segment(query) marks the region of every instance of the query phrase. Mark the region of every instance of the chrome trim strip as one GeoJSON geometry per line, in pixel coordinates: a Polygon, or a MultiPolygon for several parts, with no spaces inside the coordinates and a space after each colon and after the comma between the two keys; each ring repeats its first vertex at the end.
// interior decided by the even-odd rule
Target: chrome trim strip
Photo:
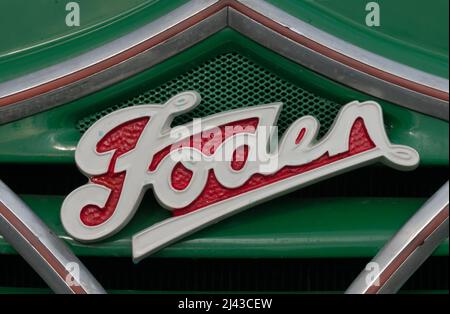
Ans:
{"type": "Polygon", "coordinates": [[[15,94],[52,81],[76,72],[106,60],[127,50],[131,47],[138,45],[149,39],[154,37],[166,30],[187,19],[218,2],[218,0],[191,0],[168,14],[124,36],[102,46],[80,55],[74,58],[27,75],[0,84],[0,98],[15,94]]]}
{"type": "Polygon", "coordinates": [[[7,106],[0,107],[0,124],[15,120],[19,118],[31,115],[66,103],[107,87],[147,69],[192,46],[226,27],[227,13],[227,9],[223,9],[184,31],[179,33],[168,40],[149,49],[127,60],[95,74],[67,85],[62,88],[56,89],[40,96],[35,97],[7,106]]]}
{"type": "MultiPolygon", "coordinates": [[[[406,282],[418,269],[430,256],[437,247],[441,243],[449,236],[449,219],[447,218],[426,240],[421,247],[406,260],[403,264],[391,277],[376,293],[379,294],[390,294],[397,293],[399,290],[406,282]]],[[[374,293],[374,291],[369,291],[366,293],[374,293]]]]}
{"type": "Polygon", "coordinates": [[[67,61],[28,75],[0,84],[0,124],[22,118],[74,100],[115,83],[165,60],[176,53],[180,52],[227,26],[231,27],[280,54],[336,81],[378,98],[448,121],[449,117],[448,88],[448,80],[414,69],[359,48],[311,26],[304,22],[261,0],[192,0],[167,15],[141,28],[110,43],[67,61]],[[335,51],[353,60],[357,64],[369,66],[385,71],[381,78],[370,74],[347,65],[306,47],[263,25],[245,14],[254,15],[250,11],[263,18],[270,19],[273,23],[323,46],[331,52],[335,51]],[[170,37],[143,52],[134,54],[129,51],[170,30],[170,37]],[[125,54],[130,56],[124,61],[115,64],[113,58],[121,57],[125,54]],[[405,81],[391,83],[384,79],[392,76],[405,81]],[[188,20],[193,23],[189,28],[182,29],[180,25],[188,20]],[[90,67],[98,69],[96,73],[83,76],[84,71],[94,71],[90,67]],[[64,82],[58,87],[57,79],[64,82]],[[146,64],[133,59],[146,60],[146,64]],[[200,29],[202,34],[196,34],[200,29]],[[181,43],[174,43],[175,39],[181,43]],[[150,58],[152,51],[154,56],[150,58]]]}
{"type": "Polygon", "coordinates": [[[356,70],[346,65],[327,57],[292,40],[276,32],[230,7],[228,21],[229,26],[249,38],[289,59],[333,80],[378,98],[383,99],[410,109],[431,115],[445,120],[449,120],[449,106],[448,102],[410,90],[380,79],[368,74],[356,70]]]}
{"type": "Polygon", "coordinates": [[[392,74],[444,92],[449,92],[449,81],[445,79],[408,66],[386,58],[354,45],[319,29],[293,16],[271,4],[265,1],[257,0],[236,0],[239,2],[289,29],[318,43],[358,61],[392,74]]]}
{"type": "Polygon", "coordinates": [[[106,292],[102,287],[76,256],[69,249],[34,213],[23,201],[0,180],[0,233],[46,282],[55,293],[59,293],[82,294],[87,293],[102,294],[106,292]]]}
{"type": "Polygon", "coordinates": [[[449,182],[447,181],[418,211],[398,232],[379,252],[360,274],[350,286],[345,293],[349,294],[396,293],[409,278],[445,239],[449,237],[449,182]]]}

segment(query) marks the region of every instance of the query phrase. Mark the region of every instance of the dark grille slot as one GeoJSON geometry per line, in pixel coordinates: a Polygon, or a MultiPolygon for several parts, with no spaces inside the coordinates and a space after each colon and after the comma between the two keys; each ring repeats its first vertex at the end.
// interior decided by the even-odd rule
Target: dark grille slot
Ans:
{"type": "MultiPolygon", "coordinates": [[[[107,289],[122,290],[185,291],[344,291],[368,261],[367,259],[278,259],[198,259],[147,259],[136,265],[128,258],[105,258],[91,257],[82,259],[88,268],[107,289]]],[[[448,290],[448,257],[432,257],[424,263],[402,289],[406,291],[415,290],[448,290]]],[[[0,256],[0,287],[45,287],[45,284],[19,256],[0,256]]]]}
{"type": "MultiPolygon", "coordinates": [[[[371,166],[352,171],[323,181],[319,184],[315,184],[290,194],[290,197],[406,197],[429,197],[443,184],[448,180],[448,167],[434,167],[430,168],[422,167],[410,172],[402,172],[386,167],[371,166]]],[[[59,195],[66,195],[79,186],[85,184],[87,180],[74,165],[14,165],[0,164],[0,179],[18,194],[59,195]]],[[[151,195],[151,190],[147,193],[151,195]]]]}

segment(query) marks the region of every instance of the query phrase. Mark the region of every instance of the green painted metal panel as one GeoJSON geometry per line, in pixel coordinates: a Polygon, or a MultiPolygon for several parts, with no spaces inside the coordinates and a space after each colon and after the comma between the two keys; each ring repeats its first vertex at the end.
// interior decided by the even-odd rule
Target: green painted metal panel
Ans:
{"type": "MultiPolygon", "coordinates": [[[[297,86],[336,103],[343,104],[355,99],[360,100],[374,99],[316,74],[268,50],[230,29],[226,29],[195,46],[160,64],[131,78],[91,95],[51,110],[14,122],[0,126],[0,162],[27,163],[73,163],[74,150],[81,134],[77,128],[78,120],[136,96],[149,89],[158,87],[175,77],[199,66],[220,54],[228,52],[237,52],[291,84],[297,86]]],[[[412,146],[420,153],[422,165],[448,165],[449,140],[449,130],[447,122],[414,112],[386,102],[378,100],[383,108],[387,131],[392,142],[412,146]]],[[[230,105],[225,98],[224,105],[230,105]]]]}
{"type": "Polygon", "coordinates": [[[379,0],[375,1],[361,0],[347,0],[343,1],[329,0],[267,0],[271,3],[292,15],[316,27],[334,35],[357,46],[361,47],[388,58],[439,76],[448,78],[449,24],[448,14],[449,10],[449,0],[424,1],[420,0],[379,0]],[[365,9],[368,2],[375,2],[379,4],[380,10],[380,27],[368,27],[365,22],[366,16],[369,12],[365,9]]]}
{"type": "MultiPolygon", "coordinates": [[[[136,0],[110,1],[106,6],[103,0],[79,0],[81,11],[81,26],[73,28],[65,26],[65,1],[41,0],[28,1],[24,0],[9,0],[0,2],[0,10],[3,14],[0,20],[0,81],[10,79],[80,54],[108,42],[160,17],[187,2],[187,0],[157,1],[159,0],[136,0]],[[13,32],[8,25],[15,25],[13,32]]],[[[269,0],[269,2],[308,23],[354,44],[389,58],[440,76],[448,77],[448,0],[435,0],[432,4],[419,0],[378,0],[381,10],[381,25],[377,27],[368,27],[365,23],[366,12],[365,7],[369,0],[348,0],[344,1],[326,0],[269,0]]]]}
{"type": "Polygon", "coordinates": [[[25,0],[5,0],[0,2],[0,11],[3,12],[1,22],[3,27],[0,28],[0,35],[2,39],[0,43],[0,56],[10,55],[18,52],[32,49],[47,43],[53,42],[61,38],[82,33],[86,33],[94,29],[99,28],[134,12],[134,13],[141,7],[155,1],[139,0],[110,1],[106,6],[104,1],[98,0],[80,0],[76,1],[80,8],[80,27],[66,25],[66,17],[70,11],[66,9],[66,4],[71,1],[60,1],[38,0],[29,1],[25,0]],[[14,25],[14,31],[12,32],[6,25],[14,25]]]}
{"type": "Polygon", "coordinates": [[[103,45],[169,13],[181,5],[187,2],[187,0],[132,0],[108,1],[106,6],[105,0],[77,0],[80,6],[80,27],[68,27],[65,22],[67,12],[65,8],[67,1],[55,0],[2,0],[0,6],[0,82],[8,80],[66,60],[103,45]]]}
{"type": "MultiPolygon", "coordinates": [[[[425,200],[417,198],[349,198],[329,198],[299,199],[292,195],[257,206],[192,235],[164,249],[154,256],[160,257],[225,258],[267,258],[322,257],[326,258],[339,257],[372,257],[416,211],[425,200]]],[[[162,208],[151,195],[147,193],[136,215],[128,225],[116,235],[104,241],[87,245],[73,240],[65,234],[59,216],[59,212],[63,197],[57,196],[40,196],[24,195],[23,199],[51,229],[68,243],[77,255],[102,256],[131,256],[131,236],[157,222],[169,217],[170,213],[162,208]]],[[[15,251],[0,237],[0,254],[9,254],[15,251]]],[[[448,241],[436,251],[436,255],[448,255],[448,241]]]]}

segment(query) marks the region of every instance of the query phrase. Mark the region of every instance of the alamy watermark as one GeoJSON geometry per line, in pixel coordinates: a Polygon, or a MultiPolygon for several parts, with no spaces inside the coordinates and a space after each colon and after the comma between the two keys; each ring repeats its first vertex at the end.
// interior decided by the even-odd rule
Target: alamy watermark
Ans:
{"type": "Polygon", "coordinates": [[[381,25],[380,22],[380,5],[376,2],[368,2],[366,5],[365,10],[368,11],[365,20],[366,25],[370,27],[378,27],[381,25]]]}
{"type": "Polygon", "coordinates": [[[65,22],[68,27],[80,26],[80,7],[78,3],[76,2],[68,2],[65,7],[65,10],[69,13],[67,13],[65,18],[65,22]]]}
{"type": "Polygon", "coordinates": [[[369,286],[380,286],[380,266],[378,263],[374,262],[370,262],[366,265],[365,269],[367,273],[365,279],[366,284],[369,286]]]}
{"type": "Polygon", "coordinates": [[[272,172],[278,169],[278,158],[279,154],[278,143],[278,130],[277,126],[268,126],[240,125],[227,125],[223,127],[215,126],[204,126],[201,118],[193,120],[192,128],[184,126],[179,126],[172,129],[170,133],[170,137],[173,141],[170,150],[171,151],[170,158],[176,162],[199,162],[203,161],[210,162],[230,162],[232,169],[238,162],[243,168],[247,163],[257,162],[259,170],[263,173],[268,172],[272,172]]]}
{"type": "Polygon", "coordinates": [[[80,286],[80,266],[78,263],[74,262],[70,262],[65,265],[65,267],[67,274],[65,280],[66,284],[70,287],[76,286],[80,286]]]}

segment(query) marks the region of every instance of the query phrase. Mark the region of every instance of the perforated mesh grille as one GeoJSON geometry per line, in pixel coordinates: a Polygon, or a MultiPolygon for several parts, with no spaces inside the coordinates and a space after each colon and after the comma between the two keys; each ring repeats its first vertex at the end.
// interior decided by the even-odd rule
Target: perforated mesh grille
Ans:
{"type": "Polygon", "coordinates": [[[284,105],[278,122],[279,132],[284,132],[290,124],[300,117],[307,115],[312,115],[318,119],[321,124],[320,137],[329,129],[341,105],[307,91],[281,78],[260,65],[237,53],[233,52],[220,55],[185,73],[159,86],[118,104],[112,106],[82,119],[78,122],[77,127],[81,132],[85,132],[94,122],[105,115],[121,108],[142,104],[156,104],[163,103],[176,94],[186,90],[195,90],[201,94],[202,102],[198,107],[188,113],[176,118],[174,122],[176,125],[188,122],[195,118],[202,117],[232,109],[274,102],[283,102],[284,105]]]}

